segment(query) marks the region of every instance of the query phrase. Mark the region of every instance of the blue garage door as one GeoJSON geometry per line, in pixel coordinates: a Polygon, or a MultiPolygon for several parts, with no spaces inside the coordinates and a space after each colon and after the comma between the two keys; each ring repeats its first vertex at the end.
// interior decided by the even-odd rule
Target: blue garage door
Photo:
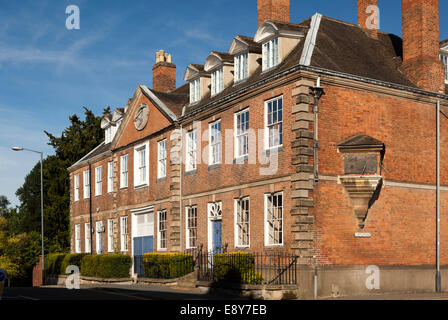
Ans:
{"type": "Polygon", "coordinates": [[[154,243],[153,236],[147,236],[143,237],[135,237],[133,240],[134,268],[134,272],[140,276],[144,276],[143,263],[143,255],[146,253],[155,251],[154,250],[154,243]]]}

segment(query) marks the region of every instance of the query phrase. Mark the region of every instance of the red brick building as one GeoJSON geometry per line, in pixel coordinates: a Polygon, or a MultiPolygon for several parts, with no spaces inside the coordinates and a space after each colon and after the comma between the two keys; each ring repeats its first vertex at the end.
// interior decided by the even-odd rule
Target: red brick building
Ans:
{"type": "MultiPolygon", "coordinates": [[[[439,13],[437,0],[402,0],[403,20],[403,39],[375,29],[375,0],[358,0],[359,25],[355,25],[317,14],[302,22],[290,21],[289,0],[258,0],[258,30],[253,37],[238,35],[232,41],[228,52],[211,52],[205,63],[188,65],[184,78],[186,84],[176,88],[176,67],[168,53],[158,51],[153,69],[153,90],[140,84],[126,106],[103,118],[102,128],[106,130],[106,141],[70,167],[72,194],[71,204],[72,252],[123,252],[134,256],[151,251],[175,251],[203,247],[210,250],[288,251],[297,254],[304,271],[300,274],[302,287],[312,292],[310,272],[319,271],[319,295],[365,291],[365,266],[376,265],[381,269],[381,286],[391,289],[428,289],[433,285],[436,257],[436,107],[439,102],[443,113],[448,115],[448,42],[439,42],[439,13]],[[415,285],[416,274],[423,280],[415,285]]],[[[441,265],[448,265],[448,219],[444,214],[448,205],[448,164],[441,161],[441,265]]],[[[448,157],[448,122],[441,118],[441,160],[448,157]]]]}

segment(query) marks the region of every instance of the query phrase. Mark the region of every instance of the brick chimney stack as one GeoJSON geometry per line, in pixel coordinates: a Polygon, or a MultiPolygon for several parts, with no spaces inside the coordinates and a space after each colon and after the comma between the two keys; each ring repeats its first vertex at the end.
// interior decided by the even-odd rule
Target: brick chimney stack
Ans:
{"type": "Polygon", "coordinates": [[[403,61],[402,70],[409,79],[420,88],[429,91],[437,92],[444,91],[444,72],[442,63],[439,58],[439,4],[438,0],[402,0],[403,34],[403,61]]]}
{"type": "MultiPolygon", "coordinates": [[[[376,39],[378,38],[378,29],[374,27],[375,25],[379,26],[379,21],[374,20],[375,13],[374,11],[368,10],[370,6],[374,6],[378,8],[377,0],[358,0],[358,25],[364,29],[370,36],[376,39]]],[[[379,17],[379,11],[378,13],[378,19],[379,17]]]]}
{"type": "Polygon", "coordinates": [[[270,19],[280,21],[286,22],[290,23],[290,0],[258,0],[257,6],[258,12],[258,27],[266,20],[270,19]]]}
{"type": "Polygon", "coordinates": [[[172,63],[172,59],[170,54],[164,52],[164,50],[161,50],[156,53],[156,63],[153,67],[153,89],[157,91],[164,92],[169,92],[176,89],[176,65],[172,63]]]}

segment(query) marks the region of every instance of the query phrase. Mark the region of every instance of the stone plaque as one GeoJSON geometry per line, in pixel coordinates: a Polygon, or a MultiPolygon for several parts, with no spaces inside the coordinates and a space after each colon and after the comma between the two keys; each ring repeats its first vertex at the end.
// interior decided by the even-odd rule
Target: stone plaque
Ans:
{"type": "Polygon", "coordinates": [[[378,161],[378,155],[372,155],[366,154],[368,155],[345,155],[345,167],[344,165],[345,174],[373,174],[377,173],[378,161]]]}
{"type": "Polygon", "coordinates": [[[369,233],[355,233],[355,237],[360,238],[370,238],[371,236],[371,234],[369,233]]]}
{"type": "Polygon", "coordinates": [[[140,106],[135,115],[134,122],[135,128],[139,131],[143,130],[145,127],[148,121],[149,115],[149,110],[148,106],[143,104],[143,105],[140,106]]]}

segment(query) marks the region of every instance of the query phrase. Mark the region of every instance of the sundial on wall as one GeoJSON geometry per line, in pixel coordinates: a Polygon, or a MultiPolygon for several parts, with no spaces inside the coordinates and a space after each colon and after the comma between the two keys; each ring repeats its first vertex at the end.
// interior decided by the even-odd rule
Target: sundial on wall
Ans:
{"type": "Polygon", "coordinates": [[[149,115],[149,111],[148,106],[143,104],[143,105],[140,106],[137,111],[134,118],[134,122],[135,128],[139,131],[144,129],[148,121],[149,115]]]}

